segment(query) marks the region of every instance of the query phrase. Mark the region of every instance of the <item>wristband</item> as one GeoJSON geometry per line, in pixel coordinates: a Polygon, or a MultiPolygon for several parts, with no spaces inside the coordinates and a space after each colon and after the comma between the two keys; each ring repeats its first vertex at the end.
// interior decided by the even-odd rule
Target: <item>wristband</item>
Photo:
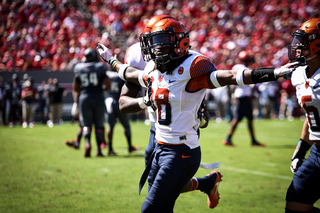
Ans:
{"type": "Polygon", "coordinates": [[[239,68],[237,72],[236,80],[237,84],[241,86],[245,86],[243,79],[243,75],[244,71],[248,68],[246,67],[242,68],[239,68]]]}
{"type": "Polygon", "coordinates": [[[118,74],[120,78],[124,81],[126,81],[124,75],[125,75],[125,71],[128,66],[129,68],[129,65],[127,64],[123,64],[120,68],[118,74]]]}
{"type": "Polygon", "coordinates": [[[217,71],[213,71],[212,73],[211,71],[210,78],[210,79],[212,83],[216,88],[221,87],[221,86],[218,81],[216,75],[217,75],[217,71]]]}
{"type": "Polygon", "coordinates": [[[252,81],[254,84],[259,83],[271,81],[275,81],[278,79],[274,76],[274,72],[275,68],[258,68],[253,70],[252,69],[251,76],[252,81]]]}
{"type": "Polygon", "coordinates": [[[292,160],[296,159],[296,158],[300,159],[304,159],[306,154],[309,149],[310,149],[311,145],[307,143],[307,142],[302,139],[300,139],[297,145],[293,155],[291,159],[292,160]]]}
{"type": "Polygon", "coordinates": [[[137,98],[139,99],[138,104],[139,102],[139,106],[141,109],[145,109],[147,106],[144,101],[144,99],[142,96],[141,98],[137,98]]]}

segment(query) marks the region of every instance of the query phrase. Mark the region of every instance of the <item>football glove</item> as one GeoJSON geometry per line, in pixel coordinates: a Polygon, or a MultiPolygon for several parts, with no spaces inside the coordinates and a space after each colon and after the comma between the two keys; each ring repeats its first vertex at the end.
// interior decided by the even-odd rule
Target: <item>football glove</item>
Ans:
{"type": "Polygon", "coordinates": [[[110,60],[113,56],[110,49],[109,49],[104,45],[100,43],[99,42],[96,48],[101,58],[106,62],[110,64],[110,60]]]}
{"type": "Polygon", "coordinates": [[[305,160],[305,156],[308,150],[310,149],[311,145],[307,143],[307,142],[302,139],[300,139],[297,145],[293,155],[291,159],[292,161],[290,168],[293,173],[295,173],[305,160]]]}
{"type": "Polygon", "coordinates": [[[72,116],[75,117],[77,116],[78,106],[77,102],[74,102],[72,106],[71,113],[72,116]]]}
{"type": "Polygon", "coordinates": [[[203,107],[202,109],[201,107],[198,112],[198,118],[200,119],[200,123],[199,128],[205,128],[207,127],[209,122],[210,116],[208,112],[209,111],[204,111],[203,107]]]}
{"type": "Polygon", "coordinates": [[[275,78],[278,78],[283,77],[287,79],[289,78],[287,76],[291,74],[296,68],[296,66],[294,66],[299,64],[299,62],[293,62],[291,63],[287,63],[287,64],[282,66],[278,68],[275,68],[274,70],[274,74],[275,78]]]}
{"type": "Polygon", "coordinates": [[[290,168],[293,174],[294,173],[295,173],[302,164],[302,163],[306,161],[306,159],[301,159],[295,158],[292,162],[290,168]]]}
{"type": "Polygon", "coordinates": [[[146,95],[139,100],[139,105],[141,109],[143,109],[149,106],[151,106],[153,110],[156,110],[154,106],[154,104],[153,106],[151,101],[152,91],[152,82],[151,78],[148,77],[147,84],[148,82],[146,95]]]}

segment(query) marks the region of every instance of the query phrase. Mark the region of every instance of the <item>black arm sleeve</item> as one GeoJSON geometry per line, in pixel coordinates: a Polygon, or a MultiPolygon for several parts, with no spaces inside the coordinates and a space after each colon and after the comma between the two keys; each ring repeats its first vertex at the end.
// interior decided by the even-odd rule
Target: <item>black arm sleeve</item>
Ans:
{"type": "Polygon", "coordinates": [[[274,75],[274,69],[276,68],[256,68],[258,69],[253,69],[251,73],[251,77],[252,81],[254,84],[259,83],[272,81],[276,81],[277,79],[274,75]]]}

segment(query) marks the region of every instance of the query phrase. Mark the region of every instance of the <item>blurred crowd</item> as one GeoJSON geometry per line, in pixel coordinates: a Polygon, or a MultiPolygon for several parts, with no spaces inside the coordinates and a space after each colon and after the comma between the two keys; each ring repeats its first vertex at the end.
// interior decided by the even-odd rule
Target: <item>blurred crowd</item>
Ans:
{"type": "Polygon", "coordinates": [[[0,71],[29,70],[72,70],[74,64],[81,60],[84,50],[89,47],[95,48],[98,41],[111,47],[116,55],[121,59],[127,46],[138,41],[142,28],[151,16],[161,14],[168,14],[176,18],[185,25],[190,34],[192,48],[208,56],[219,69],[230,69],[236,62],[236,58],[238,51],[245,50],[255,55],[256,66],[277,66],[288,62],[287,47],[292,39],[291,33],[307,19],[317,16],[320,12],[320,0],[314,0],[214,0],[174,1],[166,0],[162,1],[148,0],[128,0],[124,1],[98,0],[71,1],[63,0],[23,0],[9,1],[3,0],[0,6],[0,71]]]}

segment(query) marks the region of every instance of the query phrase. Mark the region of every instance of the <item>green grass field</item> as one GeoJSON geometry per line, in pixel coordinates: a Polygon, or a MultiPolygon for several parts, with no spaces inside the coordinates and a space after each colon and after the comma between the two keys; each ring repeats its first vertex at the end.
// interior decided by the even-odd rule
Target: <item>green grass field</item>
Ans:
{"type": "MultiPolygon", "coordinates": [[[[95,142],[93,134],[93,142],[94,148],[92,152],[93,157],[89,159],[84,159],[84,144],[82,139],[81,150],[71,149],[64,144],[65,139],[73,140],[79,126],[68,123],[51,128],[37,124],[34,128],[0,127],[0,143],[1,147],[0,162],[0,212],[87,212],[92,213],[100,212],[117,213],[140,212],[140,208],[147,194],[147,186],[143,188],[141,195],[138,194],[138,185],[140,177],[144,169],[144,149],[148,143],[149,133],[149,127],[142,122],[131,122],[133,144],[140,146],[141,150],[133,154],[127,154],[127,146],[121,125],[117,124],[114,135],[114,147],[119,156],[100,158],[95,157],[95,142]]],[[[176,203],[175,213],[235,212],[270,213],[284,212],[286,190],[290,183],[293,175],[289,169],[291,157],[298,140],[303,122],[299,120],[290,121],[268,120],[256,120],[254,124],[258,140],[267,144],[266,148],[258,147],[251,147],[245,120],[240,124],[233,138],[236,147],[225,147],[220,143],[225,137],[229,128],[229,123],[216,124],[212,119],[207,129],[201,130],[202,163],[222,162],[220,170],[224,176],[219,188],[220,198],[219,206],[212,210],[207,207],[206,200],[206,195],[198,191],[181,194],[176,203]]],[[[195,176],[202,177],[211,171],[200,168],[195,176]]],[[[320,207],[319,200],[315,206],[320,207]]],[[[105,155],[108,150],[104,150],[105,155]]]]}

